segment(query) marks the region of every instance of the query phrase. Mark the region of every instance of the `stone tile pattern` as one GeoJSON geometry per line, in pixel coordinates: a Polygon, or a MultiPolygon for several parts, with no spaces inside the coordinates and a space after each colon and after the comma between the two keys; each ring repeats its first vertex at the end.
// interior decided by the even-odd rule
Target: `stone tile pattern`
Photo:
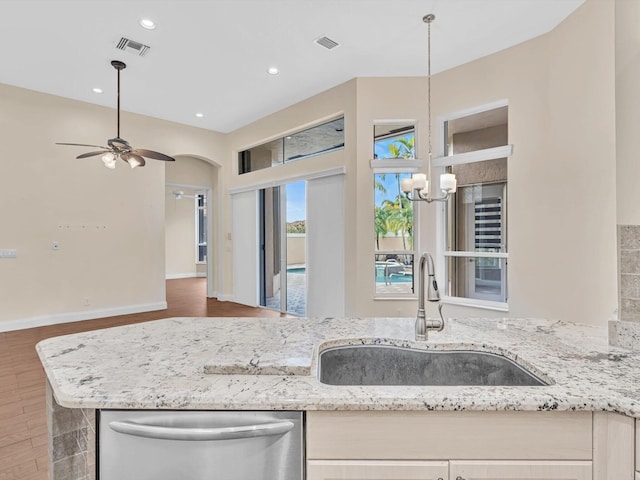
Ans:
{"type": "Polygon", "coordinates": [[[620,285],[620,320],[625,321],[629,321],[640,322],[640,226],[620,225],[618,229],[619,259],[620,285]]]}
{"type": "Polygon", "coordinates": [[[95,409],[71,409],[60,406],[55,399],[49,382],[47,382],[46,400],[47,418],[49,433],[49,468],[51,480],[95,480],[95,409]]]}
{"type": "Polygon", "coordinates": [[[609,337],[611,345],[640,350],[640,225],[618,225],[618,261],[619,283],[619,321],[609,321],[609,337]]]}
{"type": "Polygon", "coordinates": [[[607,328],[538,319],[516,319],[448,318],[443,332],[431,332],[428,342],[415,342],[414,318],[172,318],[48,339],[39,343],[36,348],[59,404],[68,408],[239,410],[420,410],[457,411],[461,410],[558,411],[608,411],[640,418],[640,352],[608,345],[607,328]],[[542,387],[500,387],[458,386],[431,388],[380,386],[351,386],[337,387],[320,383],[316,377],[318,352],[331,346],[362,343],[397,345],[407,348],[474,350],[500,353],[546,378],[552,384],[542,387]]]}

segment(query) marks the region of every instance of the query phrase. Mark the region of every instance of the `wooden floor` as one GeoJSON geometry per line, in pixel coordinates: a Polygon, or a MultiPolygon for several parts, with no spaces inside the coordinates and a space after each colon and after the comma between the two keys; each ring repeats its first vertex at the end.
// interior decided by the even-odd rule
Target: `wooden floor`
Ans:
{"type": "Polygon", "coordinates": [[[279,312],[249,307],[229,302],[222,302],[206,298],[206,278],[167,280],[167,310],[114,317],[0,333],[0,480],[48,480],[48,455],[44,389],[45,381],[44,373],[34,348],[40,340],[61,335],[170,317],[280,317],[279,312]]]}

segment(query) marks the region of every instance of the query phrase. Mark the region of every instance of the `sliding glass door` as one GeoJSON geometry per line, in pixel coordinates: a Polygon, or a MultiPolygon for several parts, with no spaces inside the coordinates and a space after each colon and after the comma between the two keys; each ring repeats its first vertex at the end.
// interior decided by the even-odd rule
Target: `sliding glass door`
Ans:
{"type": "Polygon", "coordinates": [[[269,308],[301,316],[306,316],[307,287],[306,236],[306,182],[302,181],[279,186],[262,189],[259,195],[259,214],[260,218],[259,241],[260,305],[269,308]]]}

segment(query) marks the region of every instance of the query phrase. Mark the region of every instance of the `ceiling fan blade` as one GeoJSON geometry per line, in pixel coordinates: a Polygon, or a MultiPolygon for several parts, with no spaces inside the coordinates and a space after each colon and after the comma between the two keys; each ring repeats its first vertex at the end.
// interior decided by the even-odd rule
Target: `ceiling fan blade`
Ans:
{"type": "Polygon", "coordinates": [[[134,154],[152,159],[160,160],[165,161],[175,161],[174,158],[161,153],[149,150],[143,149],[136,149],[131,151],[132,154],[134,154]]]}
{"type": "Polygon", "coordinates": [[[77,146],[90,147],[103,148],[101,149],[109,150],[109,148],[107,147],[102,146],[85,144],[69,143],[62,143],[58,142],[55,144],[60,145],[77,146]]]}
{"type": "Polygon", "coordinates": [[[89,157],[100,155],[107,153],[107,151],[92,151],[94,152],[90,152],[82,154],[77,156],[76,159],[88,158],[89,157]]]}

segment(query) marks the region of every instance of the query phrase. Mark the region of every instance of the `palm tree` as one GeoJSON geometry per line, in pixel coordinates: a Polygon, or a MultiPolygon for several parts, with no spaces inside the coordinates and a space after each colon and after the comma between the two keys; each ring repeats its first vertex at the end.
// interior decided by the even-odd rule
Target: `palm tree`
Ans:
{"type": "MultiPolygon", "coordinates": [[[[415,158],[415,135],[410,136],[405,136],[397,138],[394,142],[387,146],[392,158],[415,158]]],[[[399,192],[401,192],[401,185],[400,174],[396,173],[395,175],[399,192]]],[[[398,204],[399,209],[403,209],[403,201],[398,204]]]]}
{"type": "Polygon", "coordinates": [[[388,146],[389,151],[393,158],[415,158],[415,136],[406,136],[400,137],[388,146]]]}
{"type": "Polygon", "coordinates": [[[389,231],[388,224],[389,215],[390,213],[388,209],[375,206],[375,222],[376,244],[376,249],[379,250],[380,248],[379,244],[379,240],[381,236],[385,236],[389,231]]]}
{"type": "MultiPolygon", "coordinates": [[[[396,235],[400,232],[402,236],[403,247],[406,251],[406,237],[412,244],[413,210],[411,202],[401,193],[401,182],[400,173],[395,173],[395,178],[397,182],[397,190],[398,194],[395,201],[388,200],[384,200],[380,207],[375,206],[375,218],[376,246],[379,251],[379,238],[392,231],[396,235]]],[[[415,150],[415,136],[411,135],[398,138],[387,146],[391,158],[415,158],[414,154],[415,150]]],[[[381,181],[374,181],[374,188],[383,193],[387,193],[383,183],[386,177],[386,174],[380,174],[381,181]]]]}
{"type": "Polygon", "coordinates": [[[387,212],[385,217],[387,232],[392,232],[396,235],[400,234],[402,237],[403,249],[407,251],[406,238],[412,243],[413,215],[412,203],[403,195],[399,194],[395,201],[389,200],[383,200],[380,210],[387,212]]]}

